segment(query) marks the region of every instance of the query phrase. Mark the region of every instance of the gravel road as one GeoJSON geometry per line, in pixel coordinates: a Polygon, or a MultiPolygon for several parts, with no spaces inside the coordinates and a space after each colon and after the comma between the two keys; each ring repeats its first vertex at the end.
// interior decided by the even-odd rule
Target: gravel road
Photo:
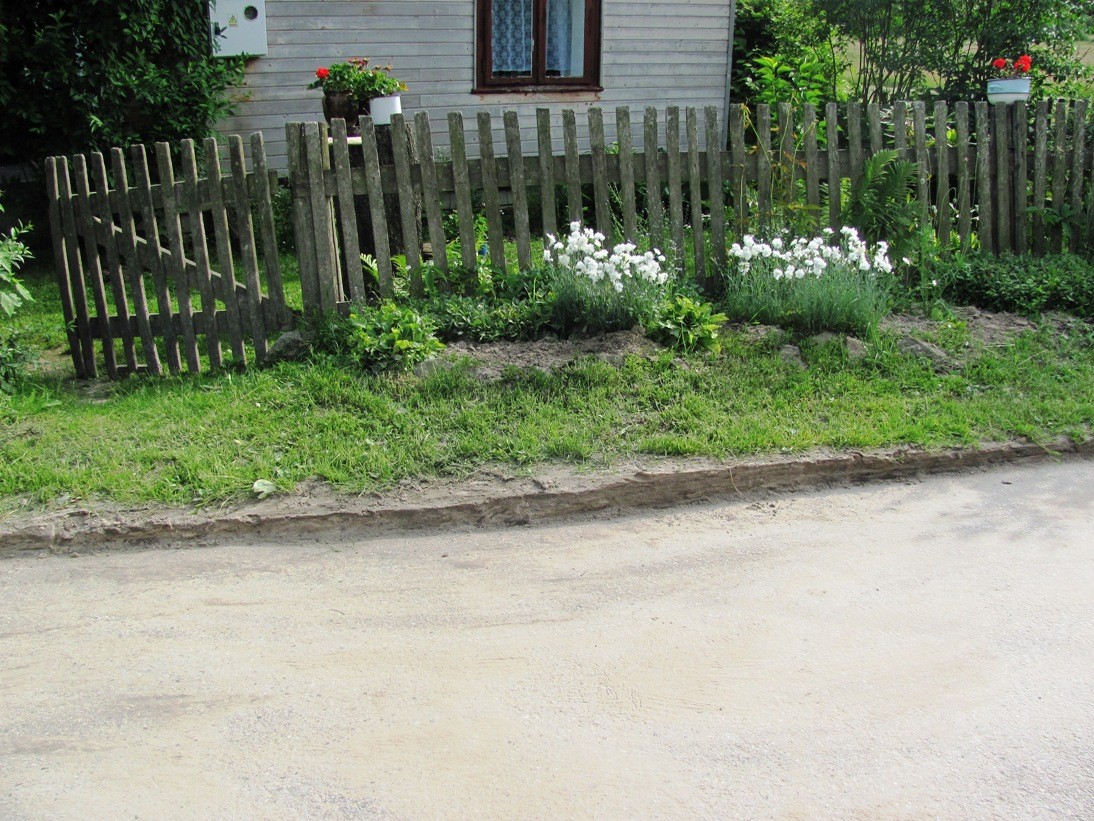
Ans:
{"type": "Polygon", "coordinates": [[[21,556],[0,562],[0,818],[491,818],[616,817],[940,818],[1094,817],[1094,461],[1028,467],[661,512],[613,520],[494,531],[67,556],[21,556]]]}

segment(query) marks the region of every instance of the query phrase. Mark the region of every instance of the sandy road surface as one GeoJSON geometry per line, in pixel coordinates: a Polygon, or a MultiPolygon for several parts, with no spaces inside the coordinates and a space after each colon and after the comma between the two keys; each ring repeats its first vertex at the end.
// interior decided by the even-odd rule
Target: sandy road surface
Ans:
{"type": "Polygon", "coordinates": [[[0,818],[353,817],[786,817],[923,818],[1094,817],[1094,462],[1074,462],[643,515],[607,522],[340,543],[249,545],[76,557],[20,557],[0,562],[0,818]]]}

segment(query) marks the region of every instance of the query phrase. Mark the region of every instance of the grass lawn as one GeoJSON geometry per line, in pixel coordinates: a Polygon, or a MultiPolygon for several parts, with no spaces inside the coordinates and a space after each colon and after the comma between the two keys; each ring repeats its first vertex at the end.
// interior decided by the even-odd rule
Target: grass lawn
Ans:
{"type": "Polygon", "coordinates": [[[550,374],[511,370],[499,381],[478,380],[470,360],[431,375],[366,376],[323,361],[203,377],[133,378],[117,383],[78,384],[71,377],[54,285],[46,266],[23,272],[36,298],[14,321],[52,365],[23,382],[12,396],[0,394],[0,514],[25,503],[51,505],[83,498],[119,502],[217,503],[245,497],[256,479],[268,479],[287,491],[302,480],[320,478],[349,493],[382,490],[405,478],[466,474],[488,464],[526,471],[546,462],[562,461],[595,467],[637,455],[698,455],[720,458],[767,452],[796,452],[818,447],[861,448],[901,444],[937,446],[1004,440],[1021,435],[1043,440],[1062,433],[1082,437],[1094,420],[1094,337],[1089,329],[1062,335],[1045,328],[1004,345],[979,346],[961,321],[943,322],[931,333],[935,342],[964,358],[961,369],[937,374],[927,362],[897,353],[894,339],[881,337],[864,361],[851,362],[840,345],[801,346],[808,370],[783,361],[777,338],[758,343],[731,333],[720,356],[681,363],[671,355],[627,359],[621,367],[586,358],[550,374]]]}

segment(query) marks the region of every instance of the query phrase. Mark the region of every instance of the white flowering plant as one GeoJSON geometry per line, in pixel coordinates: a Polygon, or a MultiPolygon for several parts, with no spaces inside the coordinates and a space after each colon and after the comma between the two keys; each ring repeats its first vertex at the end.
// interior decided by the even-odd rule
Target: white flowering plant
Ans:
{"type": "Polygon", "coordinates": [[[726,312],[735,320],[780,325],[809,333],[824,331],[870,332],[889,309],[893,280],[887,245],[883,240],[871,248],[853,227],[845,227],[838,233],[826,228],[821,235],[809,238],[782,236],[760,239],[748,234],[729,248],[731,263],[726,278],[726,312]]]}
{"type": "Polygon", "coordinates": [[[556,329],[564,335],[576,330],[595,333],[626,329],[649,318],[663,297],[669,278],[664,268],[666,257],[656,249],[640,252],[634,244],[622,243],[607,249],[604,235],[574,221],[566,238],[549,237],[544,252],[548,286],[551,292],[556,329]]]}

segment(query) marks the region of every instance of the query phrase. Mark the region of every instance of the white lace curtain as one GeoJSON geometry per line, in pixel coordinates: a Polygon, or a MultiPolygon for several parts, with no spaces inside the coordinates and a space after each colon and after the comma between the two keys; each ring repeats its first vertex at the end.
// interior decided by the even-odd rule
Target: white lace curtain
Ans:
{"type": "MultiPolygon", "coordinates": [[[[492,38],[493,72],[522,75],[532,75],[532,38],[533,0],[493,0],[492,10],[493,24],[492,38]]],[[[573,21],[571,0],[547,0],[547,72],[569,77],[572,70],[571,40],[573,21]]]]}

